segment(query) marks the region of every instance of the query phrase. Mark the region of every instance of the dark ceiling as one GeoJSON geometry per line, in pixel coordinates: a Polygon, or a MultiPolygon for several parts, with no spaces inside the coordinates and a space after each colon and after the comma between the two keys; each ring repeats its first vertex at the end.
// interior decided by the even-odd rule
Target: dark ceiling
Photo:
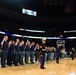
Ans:
{"type": "Polygon", "coordinates": [[[37,11],[37,15],[40,16],[44,16],[42,17],[47,16],[45,17],[49,16],[47,17],[54,16],[60,16],[71,15],[75,15],[76,11],[76,0],[0,0],[0,6],[14,11],[19,12],[21,13],[22,9],[23,8],[32,10],[37,11]]]}
{"type": "Polygon", "coordinates": [[[9,31],[11,33],[16,33],[25,35],[40,36],[60,36],[58,35],[63,34],[65,36],[76,36],[76,34],[75,33],[71,34],[65,34],[63,33],[65,29],[66,30],[72,30],[76,29],[76,13],[75,15],[76,11],[75,0],[63,0],[63,1],[62,5],[61,2],[59,5],[59,2],[60,0],[55,0],[58,1],[58,2],[56,5],[54,1],[56,1],[54,0],[46,0],[47,2],[42,1],[44,0],[6,0],[8,1],[4,0],[0,0],[0,8],[1,6],[0,11],[0,30],[7,31],[9,31]],[[38,12],[38,16],[37,17],[29,16],[21,14],[22,7],[23,8],[25,8],[37,11],[38,12]],[[33,29],[44,30],[47,32],[44,34],[31,33],[20,31],[19,31],[19,28],[24,28],[33,29]],[[53,1],[52,4],[49,4],[49,1],[53,1]]]}

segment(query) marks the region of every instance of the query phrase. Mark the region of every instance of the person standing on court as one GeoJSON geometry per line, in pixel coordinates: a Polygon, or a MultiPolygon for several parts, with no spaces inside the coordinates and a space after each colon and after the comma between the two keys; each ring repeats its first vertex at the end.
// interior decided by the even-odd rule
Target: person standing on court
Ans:
{"type": "Polygon", "coordinates": [[[34,64],[34,60],[35,54],[35,42],[32,42],[30,48],[31,51],[30,56],[31,56],[30,59],[31,63],[34,64]]]}
{"type": "Polygon", "coordinates": [[[59,59],[60,55],[60,45],[58,43],[56,50],[56,63],[60,64],[59,63],[59,59]]]}
{"type": "Polygon", "coordinates": [[[15,66],[20,66],[18,65],[19,61],[19,56],[20,46],[19,42],[20,44],[20,41],[17,37],[15,45],[15,66]]]}
{"type": "Polygon", "coordinates": [[[12,66],[12,61],[14,65],[14,60],[15,48],[15,41],[13,40],[12,39],[9,43],[9,52],[8,50],[9,61],[8,65],[11,66],[12,66]]]}
{"type": "Polygon", "coordinates": [[[40,59],[41,57],[40,62],[40,67],[41,69],[45,69],[44,65],[45,63],[45,58],[46,48],[45,44],[46,42],[46,38],[44,38],[43,37],[42,42],[40,46],[40,59]]]}
{"type": "Polygon", "coordinates": [[[22,40],[20,44],[20,56],[19,54],[20,61],[19,59],[20,65],[24,66],[22,65],[25,65],[23,63],[23,59],[25,55],[25,50],[24,41],[22,40]]]}
{"type": "Polygon", "coordinates": [[[41,61],[39,59],[40,53],[39,44],[37,43],[35,47],[35,61],[37,62],[41,61]]]}
{"type": "Polygon", "coordinates": [[[26,43],[25,54],[25,61],[27,65],[30,57],[30,42],[29,39],[26,43]]]}
{"type": "Polygon", "coordinates": [[[5,66],[7,57],[8,51],[8,37],[9,36],[5,35],[1,43],[2,49],[2,53],[1,60],[1,64],[2,68],[3,68],[7,67],[5,66]]]}
{"type": "Polygon", "coordinates": [[[71,57],[73,61],[75,57],[75,50],[73,46],[71,52],[72,52],[71,57]]]}

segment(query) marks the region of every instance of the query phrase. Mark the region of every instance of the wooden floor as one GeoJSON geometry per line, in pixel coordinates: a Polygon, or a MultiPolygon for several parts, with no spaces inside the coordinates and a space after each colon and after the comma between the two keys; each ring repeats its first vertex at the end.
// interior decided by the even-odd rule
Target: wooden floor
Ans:
{"type": "Polygon", "coordinates": [[[0,75],[76,75],[76,58],[75,60],[67,59],[61,59],[60,62],[60,64],[56,64],[55,61],[46,63],[45,65],[46,69],[42,70],[44,69],[40,69],[39,64],[35,64],[22,66],[14,67],[15,66],[11,67],[3,68],[0,67],[0,75]]]}

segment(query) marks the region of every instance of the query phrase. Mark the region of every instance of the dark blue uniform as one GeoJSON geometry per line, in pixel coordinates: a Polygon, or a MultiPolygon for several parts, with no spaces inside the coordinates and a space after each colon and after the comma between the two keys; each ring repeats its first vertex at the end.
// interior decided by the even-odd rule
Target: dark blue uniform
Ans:
{"type": "Polygon", "coordinates": [[[25,46],[23,44],[20,48],[20,65],[24,66],[22,65],[24,65],[23,62],[23,58],[25,54],[24,50],[25,48],[25,46]]]}
{"type": "Polygon", "coordinates": [[[26,50],[25,55],[25,60],[26,64],[28,64],[28,60],[30,56],[30,45],[28,45],[27,44],[26,48],[25,52],[26,50]]]}
{"type": "Polygon", "coordinates": [[[32,65],[34,62],[35,50],[34,52],[35,47],[34,44],[31,48],[31,52],[30,56],[31,54],[31,60],[30,58],[32,65]]]}
{"type": "Polygon", "coordinates": [[[39,59],[40,53],[40,49],[36,49],[35,54],[35,61],[39,62],[40,60],[39,59]]]}
{"type": "Polygon", "coordinates": [[[47,55],[47,61],[51,60],[50,59],[50,53],[51,55],[50,50],[48,50],[46,51],[47,55]]]}
{"type": "Polygon", "coordinates": [[[56,63],[59,63],[60,51],[60,50],[57,46],[56,51],[56,63]]]}
{"type": "Polygon", "coordinates": [[[45,44],[43,44],[39,45],[43,48],[40,48],[40,57],[41,55],[40,64],[40,68],[44,69],[45,59],[45,55],[46,51],[41,50],[44,49],[45,49],[46,45],[45,47],[45,44]]]}
{"type": "Polygon", "coordinates": [[[75,52],[75,50],[72,50],[72,52],[71,56],[72,60],[74,60],[75,52]]]}
{"type": "Polygon", "coordinates": [[[17,66],[19,62],[19,57],[20,45],[18,43],[15,47],[15,66],[17,66]]]}
{"type": "Polygon", "coordinates": [[[1,63],[2,68],[5,67],[5,63],[7,58],[8,50],[8,42],[6,41],[4,41],[2,49],[2,52],[1,63]]]}
{"type": "Polygon", "coordinates": [[[12,66],[12,61],[14,64],[14,55],[15,51],[14,53],[15,47],[14,43],[13,45],[12,43],[9,48],[8,57],[9,55],[9,61],[8,65],[11,66],[12,66]]]}

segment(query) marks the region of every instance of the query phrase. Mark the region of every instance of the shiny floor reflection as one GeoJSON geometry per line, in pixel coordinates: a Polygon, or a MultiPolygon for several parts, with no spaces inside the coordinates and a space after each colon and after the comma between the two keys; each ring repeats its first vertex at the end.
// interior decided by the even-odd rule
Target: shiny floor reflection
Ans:
{"type": "Polygon", "coordinates": [[[0,68],[0,75],[76,75],[76,58],[75,60],[67,59],[61,59],[60,62],[60,64],[56,64],[55,61],[46,63],[45,65],[46,69],[40,69],[39,64],[35,64],[22,66],[15,67],[13,66],[14,67],[0,68]]]}

